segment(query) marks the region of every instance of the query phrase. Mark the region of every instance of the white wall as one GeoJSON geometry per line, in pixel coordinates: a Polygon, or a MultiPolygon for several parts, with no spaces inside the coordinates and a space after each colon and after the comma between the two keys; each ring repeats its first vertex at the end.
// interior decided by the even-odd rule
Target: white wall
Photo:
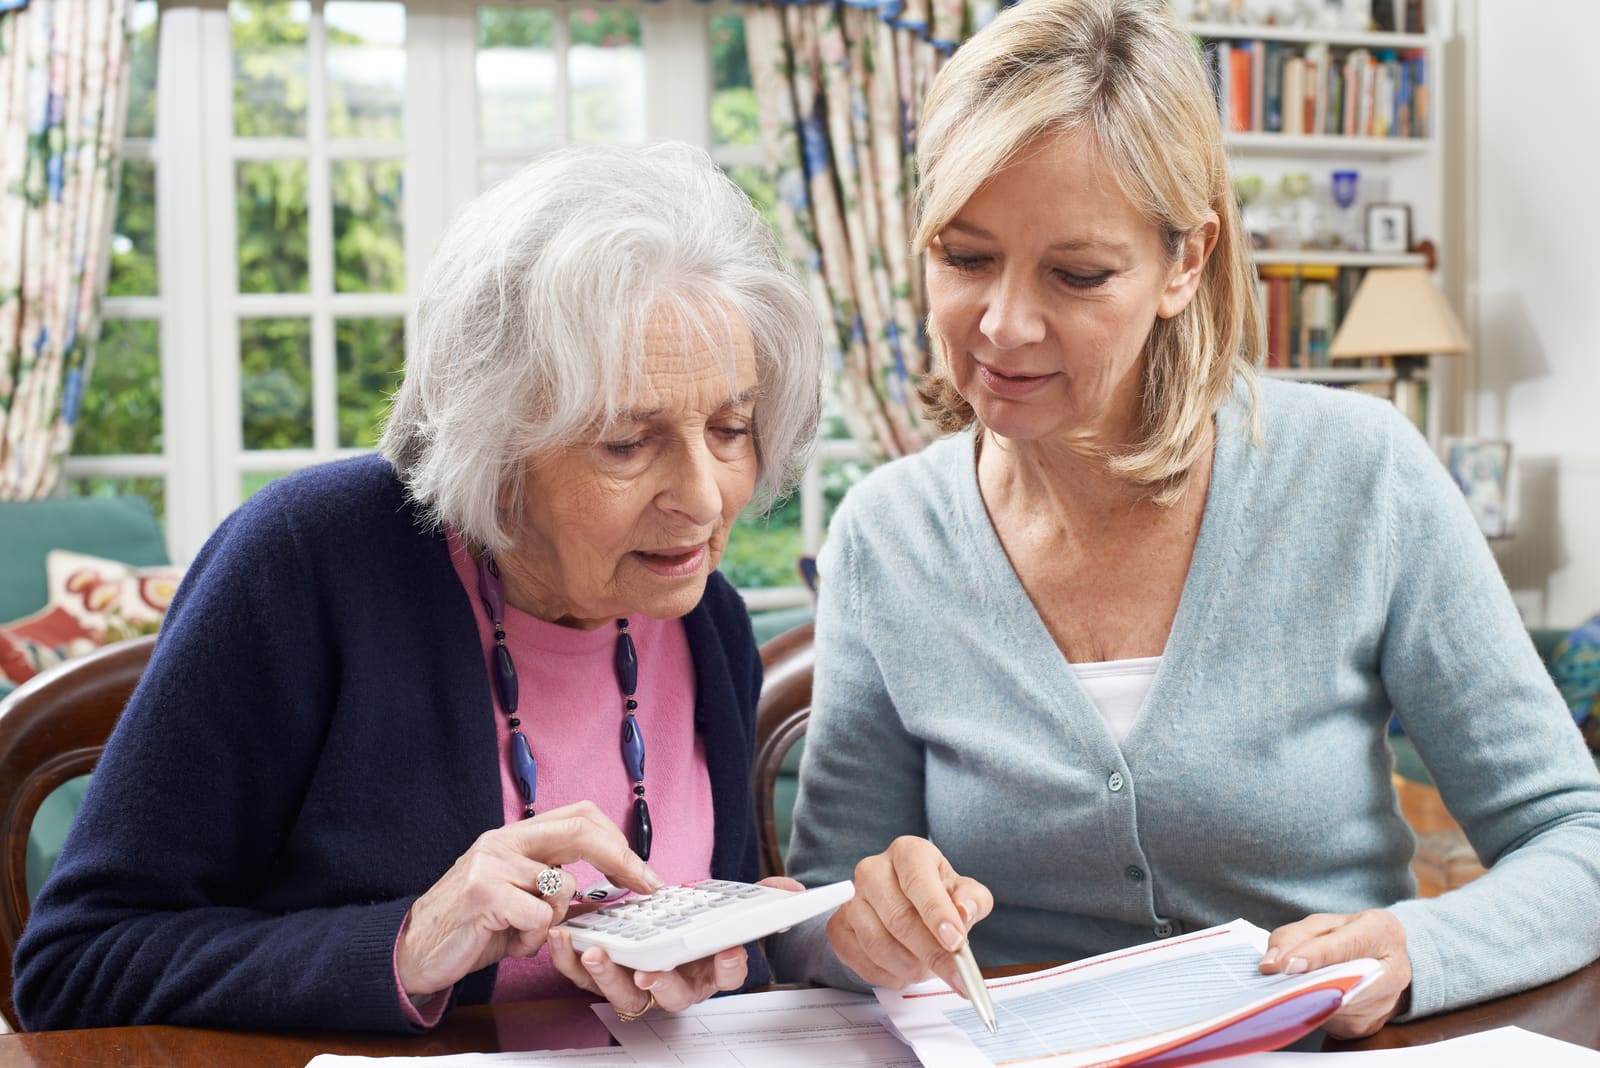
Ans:
{"type": "Polygon", "coordinates": [[[1591,0],[1479,0],[1462,5],[1462,26],[1475,75],[1470,77],[1475,115],[1466,115],[1470,162],[1475,157],[1475,181],[1466,206],[1468,327],[1475,335],[1474,387],[1468,400],[1467,427],[1474,434],[1511,439],[1522,485],[1513,514],[1518,536],[1495,549],[1531,623],[1569,627],[1600,611],[1600,268],[1594,256],[1600,244],[1600,80],[1594,69],[1594,47],[1600,39],[1600,5],[1591,0]]]}

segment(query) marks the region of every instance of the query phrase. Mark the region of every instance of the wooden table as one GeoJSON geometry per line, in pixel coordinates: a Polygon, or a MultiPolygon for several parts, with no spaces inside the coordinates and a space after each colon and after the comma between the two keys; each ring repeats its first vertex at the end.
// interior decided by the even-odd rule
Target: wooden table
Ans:
{"type": "MultiPolygon", "coordinates": [[[[11,1066],[205,1066],[209,1068],[301,1068],[317,1053],[420,1056],[460,1052],[490,1052],[605,1045],[610,1037],[584,1000],[561,1000],[472,1007],[458,1010],[431,1035],[410,1037],[317,1033],[252,1033],[160,1026],[0,1035],[0,1065],[11,1066]]],[[[1600,962],[1537,990],[1407,1024],[1389,1026],[1371,1038],[1356,1042],[1328,1041],[1326,1050],[1374,1049],[1418,1045],[1511,1024],[1598,1050],[1600,1047],[1600,962]]]]}

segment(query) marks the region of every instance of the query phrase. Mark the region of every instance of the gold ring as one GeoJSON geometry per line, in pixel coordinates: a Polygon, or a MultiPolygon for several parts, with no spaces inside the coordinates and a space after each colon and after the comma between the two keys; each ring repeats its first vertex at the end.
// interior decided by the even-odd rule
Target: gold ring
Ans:
{"type": "Polygon", "coordinates": [[[649,1012],[657,1006],[656,998],[652,992],[647,991],[647,1001],[641,1009],[633,1013],[625,1013],[619,1010],[616,1013],[618,1020],[625,1023],[632,1023],[649,1012]]]}
{"type": "Polygon", "coordinates": [[[548,867],[538,873],[535,887],[537,894],[543,898],[552,898],[560,892],[563,886],[562,871],[557,867],[548,867]]]}

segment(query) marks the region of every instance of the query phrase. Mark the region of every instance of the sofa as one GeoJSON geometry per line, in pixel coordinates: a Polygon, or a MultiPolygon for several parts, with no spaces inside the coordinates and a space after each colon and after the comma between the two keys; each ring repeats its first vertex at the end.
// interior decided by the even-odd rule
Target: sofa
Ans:
{"type": "MultiPolygon", "coordinates": [[[[46,555],[53,550],[63,550],[142,568],[169,564],[163,529],[147,500],[131,496],[70,498],[0,503],[0,627],[37,615],[48,606],[49,592],[46,575],[46,555]]],[[[83,795],[87,777],[66,783],[44,801],[35,817],[28,850],[28,877],[30,898],[38,890],[55,859],[83,795]]],[[[0,675],[0,699],[15,687],[0,675]]]]}

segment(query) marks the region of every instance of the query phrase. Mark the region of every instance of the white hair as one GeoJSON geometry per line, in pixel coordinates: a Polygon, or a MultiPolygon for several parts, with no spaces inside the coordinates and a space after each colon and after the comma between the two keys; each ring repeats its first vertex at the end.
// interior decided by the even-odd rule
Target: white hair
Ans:
{"type": "Polygon", "coordinates": [[[424,278],[410,327],[414,344],[379,447],[431,521],[450,524],[469,541],[498,552],[509,548],[522,496],[524,463],[534,453],[604,435],[645,375],[645,326],[658,311],[695,326],[725,360],[731,395],[734,391],[734,350],[741,322],[753,337],[757,375],[754,426],[759,467],[755,504],[767,509],[798,482],[814,440],[820,405],[823,335],[810,301],[769,229],[747,198],[702,151],[677,142],[646,146],[581,146],[546,154],[468,204],[447,230],[424,278]]]}

